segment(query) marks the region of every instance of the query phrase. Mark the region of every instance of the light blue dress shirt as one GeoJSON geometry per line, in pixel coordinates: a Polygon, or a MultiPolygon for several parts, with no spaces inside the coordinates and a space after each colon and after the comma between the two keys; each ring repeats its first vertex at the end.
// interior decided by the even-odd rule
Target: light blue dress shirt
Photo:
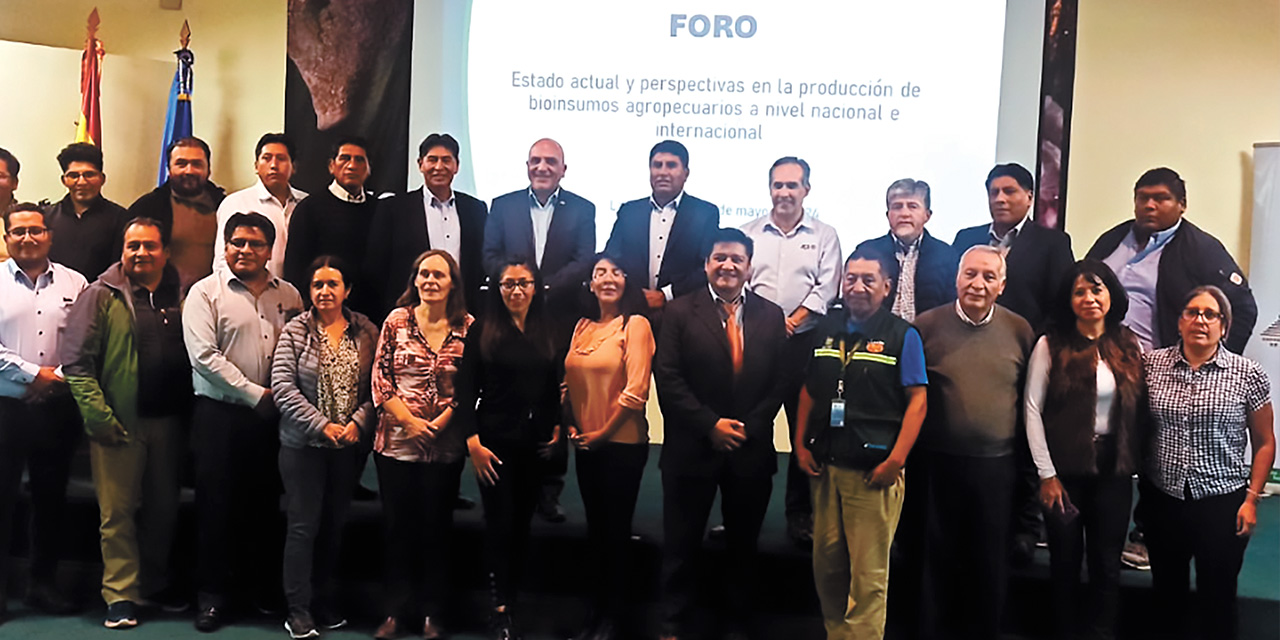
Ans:
{"type": "Polygon", "coordinates": [[[1161,344],[1157,323],[1154,317],[1156,309],[1156,291],[1159,264],[1163,249],[1174,236],[1181,225],[1181,219],[1168,229],[1154,233],[1143,248],[1139,248],[1132,227],[1115,251],[1103,260],[1116,274],[1128,297],[1129,306],[1124,323],[1135,333],[1144,352],[1153,350],[1161,344]]]}
{"type": "Polygon", "coordinates": [[[60,367],[58,356],[58,341],[69,311],[81,292],[87,287],[86,279],[79,273],[56,263],[49,262],[49,267],[32,282],[28,275],[18,267],[15,260],[10,259],[0,264],[0,323],[0,396],[20,398],[25,394],[27,387],[35,378],[42,366],[60,367]]]}

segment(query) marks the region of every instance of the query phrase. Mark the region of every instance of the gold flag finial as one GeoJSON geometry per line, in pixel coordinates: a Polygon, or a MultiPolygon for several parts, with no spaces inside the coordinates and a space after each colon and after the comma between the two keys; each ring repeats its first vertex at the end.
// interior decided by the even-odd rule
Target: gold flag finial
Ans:
{"type": "Polygon", "coordinates": [[[180,34],[180,40],[181,48],[186,49],[190,41],[191,31],[188,23],[185,19],[180,34]]]}
{"type": "Polygon", "coordinates": [[[97,8],[95,6],[89,15],[87,21],[87,32],[88,38],[93,38],[100,25],[100,20],[97,8]]]}

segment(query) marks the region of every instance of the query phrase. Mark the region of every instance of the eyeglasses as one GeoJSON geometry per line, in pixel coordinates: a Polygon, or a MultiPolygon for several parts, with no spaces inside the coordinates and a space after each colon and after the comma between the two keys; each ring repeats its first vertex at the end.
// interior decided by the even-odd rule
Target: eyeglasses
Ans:
{"type": "Polygon", "coordinates": [[[1201,318],[1210,323],[1220,320],[1224,316],[1220,312],[1210,309],[1202,309],[1186,308],[1181,312],[1181,317],[1188,321],[1194,321],[1201,318]]]}
{"type": "Polygon", "coordinates": [[[81,172],[69,171],[63,174],[64,180],[75,182],[82,178],[87,181],[91,181],[103,176],[100,172],[90,170],[81,172]]]}
{"type": "Polygon", "coordinates": [[[48,230],[46,227],[23,227],[19,228],[9,229],[8,234],[16,238],[27,236],[37,239],[43,237],[47,234],[48,230]]]}
{"type": "Polygon", "coordinates": [[[504,292],[511,292],[518,288],[526,290],[532,287],[534,283],[529,280],[506,280],[499,283],[499,285],[504,292]]]}
{"type": "Polygon", "coordinates": [[[242,249],[246,247],[259,251],[266,249],[269,245],[265,241],[253,240],[242,238],[233,238],[227,242],[232,246],[238,249],[242,249]]]}

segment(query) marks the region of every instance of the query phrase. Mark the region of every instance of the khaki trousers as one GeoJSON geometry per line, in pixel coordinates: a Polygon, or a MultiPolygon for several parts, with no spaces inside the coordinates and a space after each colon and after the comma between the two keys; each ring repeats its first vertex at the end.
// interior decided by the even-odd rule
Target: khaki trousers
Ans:
{"type": "Polygon", "coordinates": [[[141,418],[130,430],[128,443],[110,446],[91,442],[90,460],[100,511],[101,550],[104,563],[102,597],[108,605],[121,601],[141,602],[144,588],[149,596],[167,587],[169,561],[179,500],[179,475],[185,449],[182,421],[178,417],[141,418]]]}
{"type": "Polygon", "coordinates": [[[883,638],[886,617],[890,548],[898,522],[905,493],[904,479],[901,474],[893,486],[883,489],[872,489],[865,484],[863,471],[847,469],[827,464],[819,477],[810,479],[814,512],[813,564],[816,587],[828,640],[867,640],[883,638]]]}

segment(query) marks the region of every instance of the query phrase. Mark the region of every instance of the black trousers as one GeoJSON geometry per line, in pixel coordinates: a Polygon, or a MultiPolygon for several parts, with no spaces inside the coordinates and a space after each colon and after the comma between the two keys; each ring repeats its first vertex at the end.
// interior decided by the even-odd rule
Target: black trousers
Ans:
{"type": "Polygon", "coordinates": [[[311,611],[314,603],[331,610],[334,605],[333,579],[341,547],[342,535],[353,492],[359,453],[354,446],[342,448],[294,447],[281,446],[278,458],[280,474],[285,489],[286,528],[282,576],[285,598],[291,611],[311,611]],[[313,602],[313,594],[318,591],[321,596],[313,602]]]}
{"type": "Polygon", "coordinates": [[[487,486],[482,483],[480,487],[486,522],[484,538],[485,559],[494,606],[514,605],[523,579],[529,543],[531,520],[536,507],[543,476],[545,461],[538,457],[536,446],[518,447],[488,446],[503,463],[497,468],[499,478],[495,485],[487,486]]]}
{"type": "Polygon", "coordinates": [[[276,419],[264,419],[251,407],[197,397],[192,426],[191,445],[195,454],[197,522],[199,526],[197,572],[200,607],[224,606],[233,578],[250,592],[245,594],[262,601],[278,598],[282,542],[279,501],[281,487],[278,466],[278,427],[276,419]]]}
{"type": "Polygon", "coordinates": [[[423,616],[439,616],[448,595],[450,552],[453,522],[453,508],[458,492],[464,460],[446,463],[407,462],[374,453],[383,510],[385,537],[386,615],[397,617],[406,625],[413,621],[421,623],[423,616]]]}
{"type": "Polygon", "coordinates": [[[647,443],[631,444],[607,443],[594,451],[575,451],[579,487],[585,510],[594,579],[592,588],[594,609],[597,614],[616,618],[625,614],[631,580],[630,533],[642,476],[650,451],[647,443]]]}
{"type": "Polygon", "coordinates": [[[921,631],[923,637],[932,639],[955,638],[982,640],[998,640],[1005,596],[1013,493],[1017,469],[1014,455],[989,458],[950,455],[931,452],[929,458],[926,537],[921,631]]]}
{"type": "Polygon", "coordinates": [[[1109,474],[1089,477],[1059,477],[1070,501],[1080,513],[1068,523],[1051,511],[1044,514],[1050,554],[1050,563],[1055,627],[1060,637],[1068,638],[1075,621],[1084,621],[1092,638],[1115,638],[1119,596],[1120,556],[1125,542],[1133,493],[1132,480],[1128,475],[1109,474]],[[1088,593],[1084,607],[1079,607],[1081,599],[1077,597],[1082,561],[1087,560],[1089,581],[1088,593]]]}
{"type": "MultiPolygon", "coordinates": [[[[790,442],[794,444],[798,417],[798,404],[800,392],[804,380],[803,373],[815,347],[816,331],[810,331],[790,336],[785,343],[783,366],[795,380],[793,386],[787,390],[783,406],[788,426],[790,442]]],[[[787,518],[801,515],[812,515],[812,505],[809,478],[800,468],[794,450],[788,457],[784,505],[787,518]]]]}
{"type": "Polygon", "coordinates": [[[72,458],[84,429],[76,403],[68,393],[40,403],[30,404],[14,398],[0,398],[0,585],[6,584],[14,527],[13,516],[20,492],[23,470],[27,469],[31,493],[31,584],[43,586],[53,586],[63,533],[62,521],[66,500],[66,491],[72,458]]]}
{"type": "Polygon", "coordinates": [[[1191,636],[1184,617],[1194,607],[1200,615],[1199,637],[1206,639],[1233,639],[1238,637],[1237,581],[1249,539],[1236,536],[1236,513],[1246,497],[1245,487],[1224,495],[1206,497],[1198,500],[1173,498],[1149,484],[1142,495],[1146,511],[1145,534],[1151,565],[1153,584],[1159,610],[1169,614],[1160,616],[1165,624],[1163,637],[1178,638],[1191,636]],[[1197,602],[1193,604],[1190,595],[1190,562],[1195,559],[1197,602]]]}
{"type": "Polygon", "coordinates": [[[723,607],[737,630],[745,631],[754,610],[758,537],[772,491],[772,478],[770,473],[734,477],[726,471],[712,477],[682,475],[668,470],[662,473],[664,542],[662,572],[662,612],[664,628],[679,634],[691,626],[698,595],[698,563],[709,517],[717,491],[721,493],[721,508],[725,531],[728,571],[722,584],[712,590],[725,596],[723,607]]]}
{"type": "Polygon", "coordinates": [[[1045,528],[1039,496],[1039,479],[1038,470],[1031,455],[1024,425],[1020,425],[1017,431],[1015,447],[1016,470],[1016,481],[1012,500],[1013,518],[1013,534],[1018,537],[1027,539],[1031,542],[1040,541],[1045,528]]]}

